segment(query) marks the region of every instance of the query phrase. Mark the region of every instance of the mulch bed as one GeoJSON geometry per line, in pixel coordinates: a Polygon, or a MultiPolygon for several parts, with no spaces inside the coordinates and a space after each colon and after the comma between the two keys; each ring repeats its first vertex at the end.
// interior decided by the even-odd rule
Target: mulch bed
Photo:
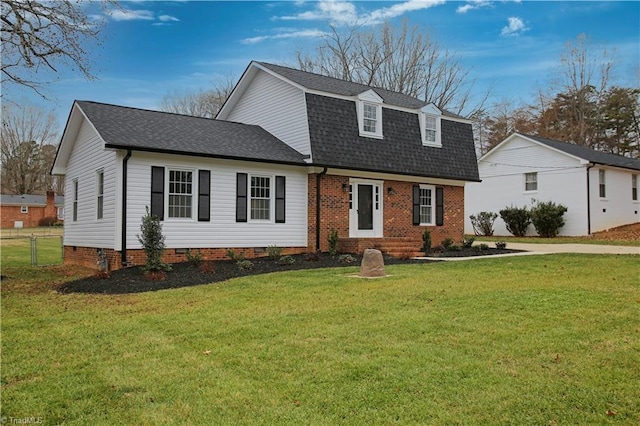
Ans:
{"type": "MultiPolygon", "coordinates": [[[[319,255],[299,255],[291,256],[295,262],[291,264],[282,264],[276,260],[265,257],[251,260],[253,266],[249,269],[242,269],[232,260],[206,261],[199,266],[195,266],[187,262],[172,264],[172,270],[166,274],[165,278],[160,280],[147,278],[140,267],[134,267],[122,269],[103,276],[97,275],[66,283],[57,289],[61,293],[127,294],[153,291],[199,285],[224,281],[232,278],[276,272],[295,270],[352,266],[360,266],[362,256],[352,256],[353,261],[349,264],[341,255],[333,256],[324,253],[319,255]]],[[[454,252],[434,253],[433,256],[473,256],[512,253],[516,250],[500,250],[491,248],[483,251],[469,250],[463,250],[454,252]]],[[[401,259],[384,256],[385,265],[427,263],[435,261],[422,259],[401,259]]]]}

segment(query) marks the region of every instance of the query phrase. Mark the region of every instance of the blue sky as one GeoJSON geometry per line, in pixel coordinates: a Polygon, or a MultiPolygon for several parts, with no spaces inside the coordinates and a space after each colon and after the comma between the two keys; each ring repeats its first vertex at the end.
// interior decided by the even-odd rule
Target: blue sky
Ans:
{"type": "Polygon", "coordinates": [[[596,45],[615,52],[616,63],[613,83],[628,87],[640,85],[640,1],[569,2],[547,1],[428,1],[228,1],[165,2],[145,1],[122,2],[122,9],[106,14],[94,3],[88,4],[90,15],[105,22],[100,44],[87,46],[96,80],[88,81],[62,66],[56,80],[44,91],[50,100],[43,100],[26,89],[3,87],[3,97],[20,102],[35,103],[54,110],[62,132],[73,99],[89,100],[143,108],[156,109],[164,94],[211,87],[219,78],[238,78],[251,60],[294,64],[296,50],[312,49],[329,29],[330,24],[341,26],[357,20],[373,26],[385,19],[398,23],[405,19],[429,32],[440,46],[458,54],[462,63],[477,80],[476,87],[479,94],[492,87],[491,100],[530,100],[538,88],[546,86],[558,69],[560,56],[567,42],[585,32],[596,45]]]}

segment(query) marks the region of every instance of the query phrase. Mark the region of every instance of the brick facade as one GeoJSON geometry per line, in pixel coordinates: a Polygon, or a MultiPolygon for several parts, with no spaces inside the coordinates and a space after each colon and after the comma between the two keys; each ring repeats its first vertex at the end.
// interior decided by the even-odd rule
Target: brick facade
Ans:
{"type": "MultiPolygon", "coordinates": [[[[422,234],[425,229],[430,229],[434,246],[440,244],[443,239],[450,238],[457,242],[462,241],[464,225],[464,188],[455,186],[442,186],[444,193],[444,226],[414,226],[412,221],[413,187],[414,183],[408,182],[385,180],[383,188],[383,232],[386,239],[402,240],[406,244],[415,244],[415,251],[419,250],[422,240],[422,234]],[[394,188],[392,194],[386,190],[390,187],[394,188]]],[[[341,248],[347,251],[361,252],[363,248],[378,246],[383,239],[349,239],[349,176],[321,175],[320,182],[321,197],[320,230],[320,250],[324,252],[329,250],[328,238],[333,229],[343,241],[341,248]]],[[[308,247],[283,248],[283,254],[297,254],[316,251],[316,192],[317,174],[310,174],[308,181],[308,247]]],[[[66,263],[78,264],[92,268],[97,268],[98,248],[65,246],[64,257],[66,263]]],[[[204,248],[200,250],[203,260],[219,260],[228,259],[226,248],[204,248]]],[[[179,249],[165,249],[163,260],[168,263],[187,262],[186,252],[179,249]]],[[[143,265],[146,257],[142,249],[128,249],[126,254],[129,265],[143,265]]],[[[252,248],[234,248],[234,252],[249,259],[267,255],[263,250],[252,248]]],[[[111,270],[121,269],[121,252],[108,249],[106,252],[111,270]]]]}
{"type": "Polygon", "coordinates": [[[1,206],[0,211],[1,220],[0,227],[4,229],[7,228],[15,228],[15,221],[22,221],[25,228],[35,227],[49,225],[57,221],[57,208],[55,205],[55,195],[53,191],[48,191],[46,197],[46,205],[34,205],[25,204],[28,208],[27,213],[21,213],[21,205],[5,205],[1,206]]]}

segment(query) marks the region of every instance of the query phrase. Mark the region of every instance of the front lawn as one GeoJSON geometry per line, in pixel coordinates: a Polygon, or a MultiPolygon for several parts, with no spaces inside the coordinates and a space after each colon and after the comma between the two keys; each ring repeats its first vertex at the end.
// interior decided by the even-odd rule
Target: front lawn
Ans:
{"type": "Polygon", "coordinates": [[[5,267],[2,273],[12,277],[2,283],[2,417],[12,418],[41,417],[45,424],[298,424],[640,424],[640,319],[638,256],[574,255],[567,254],[408,265],[388,265],[389,277],[367,281],[353,276],[358,267],[297,271],[244,277],[216,284],[126,295],[59,294],[52,288],[72,272],[63,268],[5,267]]]}

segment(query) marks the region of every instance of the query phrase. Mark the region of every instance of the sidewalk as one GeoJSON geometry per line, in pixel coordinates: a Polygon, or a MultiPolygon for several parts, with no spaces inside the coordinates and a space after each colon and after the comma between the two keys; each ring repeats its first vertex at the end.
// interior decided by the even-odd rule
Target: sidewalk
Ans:
{"type": "MultiPolygon", "coordinates": [[[[420,257],[416,259],[422,259],[444,261],[459,261],[479,259],[534,255],[539,255],[559,253],[574,253],[597,254],[631,254],[640,255],[640,247],[603,245],[587,244],[543,244],[521,243],[513,243],[509,242],[506,248],[525,251],[517,253],[481,256],[461,257],[420,257]]],[[[495,246],[495,242],[482,242],[491,246],[495,246]]]]}

